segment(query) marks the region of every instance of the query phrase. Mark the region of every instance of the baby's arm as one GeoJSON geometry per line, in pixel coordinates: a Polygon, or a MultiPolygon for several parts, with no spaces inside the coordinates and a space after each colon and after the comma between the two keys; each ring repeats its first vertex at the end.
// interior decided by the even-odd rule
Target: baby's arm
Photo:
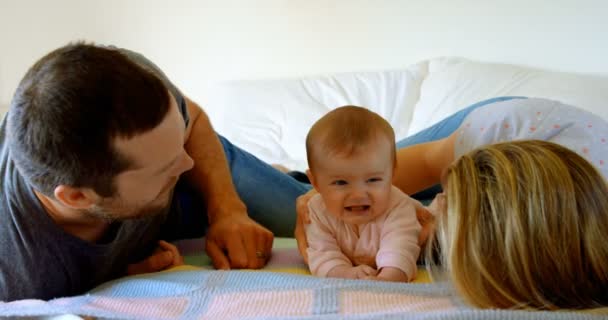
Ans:
{"type": "Polygon", "coordinates": [[[409,279],[407,274],[402,270],[398,268],[394,267],[383,267],[378,274],[374,277],[371,279],[387,281],[403,282],[407,282],[411,279],[409,279]]]}
{"type": "Polygon", "coordinates": [[[306,225],[305,230],[308,243],[307,251],[309,268],[312,274],[317,276],[326,277],[354,278],[354,273],[352,263],[348,257],[343,253],[337,241],[336,237],[337,227],[333,221],[321,211],[317,210],[314,201],[319,201],[314,198],[310,200],[308,205],[310,224],[306,225]]]}
{"type": "Polygon", "coordinates": [[[416,217],[415,200],[405,196],[405,198],[390,212],[383,226],[380,242],[380,248],[376,257],[376,262],[378,266],[379,272],[375,279],[381,280],[396,281],[410,281],[414,279],[417,271],[416,261],[420,252],[420,248],[418,244],[418,237],[421,227],[416,217]]]}

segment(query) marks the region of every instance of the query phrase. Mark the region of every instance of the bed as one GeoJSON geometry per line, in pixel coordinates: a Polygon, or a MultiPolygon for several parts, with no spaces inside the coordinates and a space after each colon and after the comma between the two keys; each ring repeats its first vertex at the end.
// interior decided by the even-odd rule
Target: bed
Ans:
{"type": "MultiPolygon", "coordinates": [[[[12,316],[50,318],[62,317],[66,319],[82,316],[118,319],[399,319],[462,319],[466,318],[525,319],[585,319],[608,318],[608,310],[602,309],[580,311],[542,312],[503,310],[480,310],[465,306],[454,293],[447,282],[431,282],[423,267],[419,267],[419,274],[414,283],[407,284],[318,278],[310,275],[298,254],[294,239],[282,238],[275,241],[272,258],[265,269],[258,271],[216,271],[209,267],[209,260],[202,252],[202,238],[178,242],[188,265],[163,272],[129,277],[106,283],[86,294],[47,301],[25,300],[0,304],[0,316],[12,316]]],[[[316,119],[333,108],[348,104],[365,106],[385,117],[394,127],[398,138],[406,137],[473,103],[490,97],[512,95],[550,98],[581,107],[608,119],[608,77],[556,72],[520,66],[477,62],[455,56],[422,61],[403,69],[360,73],[344,73],[294,79],[247,81],[233,81],[220,84],[201,104],[215,106],[212,118],[217,131],[265,161],[300,170],[306,169],[304,141],[307,130],[316,119]]]]}

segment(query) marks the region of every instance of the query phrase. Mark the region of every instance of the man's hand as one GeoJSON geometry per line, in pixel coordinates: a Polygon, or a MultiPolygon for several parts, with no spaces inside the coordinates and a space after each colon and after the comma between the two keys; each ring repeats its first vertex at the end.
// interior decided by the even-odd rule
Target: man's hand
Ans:
{"type": "Polygon", "coordinates": [[[152,255],[142,261],[127,266],[127,274],[131,275],[161,271],[184,264],[183,258],[179,252],[177,247],[165,241],[162,240],[158,242],[158,246],[152,255]]]}
{"type": "Polygon", "coordinates": [[[226,269],[237,268],[258,269],[263,267],[267,262],[270,257],[273,243],[273,234],[267,229],[257,223],[245,214],[223,214],[210,224],[206,237],[206,251],[213,263],[215,269],[226,269]]]}
{"type": "Polygon", "coordinates": [[[206,250],[215,267],[219,269],[240,268],[262,268],[270,256],[274,234],[255,222],[248,217],[246,207],[239,197],[233,182],[225,151],[219,137],[213,128],[208,117],[198,105],[185,97],[190,118],[189,126],[186,130],[185,149],[194,161],[194,167],[185,174],[189,182],[201,195],[206,204],[209,227],[206,237],[206,250]]]}
{"type": "Polygon", "coordinates": [[[294,235],[297,241],[299,251],[304,260],[306,264],[308,264],[307,247],[308,247],[305,229],[305,225],[310,223],[308,208],[308,201],[318,192],[314,189],[312,189],[305,194],[298,197],[296,201],[296,209],[297,215],[296,224],[294,232],[294,235]]]}

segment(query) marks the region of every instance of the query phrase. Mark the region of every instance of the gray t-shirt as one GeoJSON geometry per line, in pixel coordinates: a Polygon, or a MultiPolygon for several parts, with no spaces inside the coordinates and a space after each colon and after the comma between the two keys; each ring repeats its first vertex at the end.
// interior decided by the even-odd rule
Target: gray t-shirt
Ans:
{"type": "MultiPolygon", "coordinates": [[[[176,198],[160,215],[142,219],[113,223],[102,241],[98,243],[89,243],[67,233],[56,224],[46,212],[30,186],[18,171],[11,158],[6,139],[6,116],[0,125],[0,173],[2,179],[0,189],[0,300],[8,301],[27,298],[47,299],[80,294],[103,282],[125,275],[126,265],[141,260],[151,254],[163,232],[173,233],[162,228],[175,225],[175,220],[181,213],[176,198]]],[[[154,65],[142,56],[134,53],[121,50],[133,60],[156,72],[163,80],[176,99],[187,124],[188,116],[183,96],[154,65]]]]}

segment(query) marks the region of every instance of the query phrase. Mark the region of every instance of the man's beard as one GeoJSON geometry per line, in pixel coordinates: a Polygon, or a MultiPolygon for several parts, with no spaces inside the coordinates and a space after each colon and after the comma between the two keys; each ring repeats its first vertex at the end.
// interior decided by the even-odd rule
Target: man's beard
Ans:
{"type": "Polygon", "coordinates": [[[111,223],[117,221],[123,221],[150,218],[165,214],[172,198],[173,192],[170,192],[166,200],[160,203],[153,202],[142,206],[128,205],[122,200],[105,200],[100,204],[88,210],[83,211],[84,215],[91,218],[104,220],[107,223],[111,223]]]}

